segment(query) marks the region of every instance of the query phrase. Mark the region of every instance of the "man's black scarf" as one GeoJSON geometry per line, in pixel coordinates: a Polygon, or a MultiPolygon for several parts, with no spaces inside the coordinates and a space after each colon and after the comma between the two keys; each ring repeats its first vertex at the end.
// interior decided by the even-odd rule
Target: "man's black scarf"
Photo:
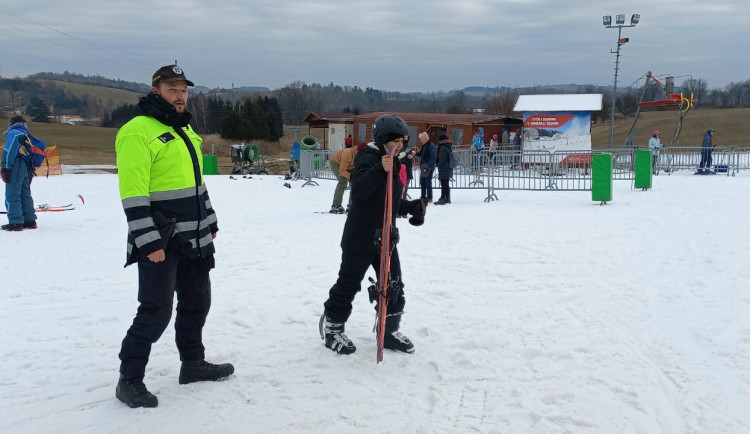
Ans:
{"type": "Polygon", "coordinates": [[[154,93],[150,93],[142,98],[141,96],[138,106],[145,115],[152,117],[164,124],[172,127],[176,129],[187,127],[192,116],[189,112],[178,113],[174,107],[159,95],[154,93]]]}

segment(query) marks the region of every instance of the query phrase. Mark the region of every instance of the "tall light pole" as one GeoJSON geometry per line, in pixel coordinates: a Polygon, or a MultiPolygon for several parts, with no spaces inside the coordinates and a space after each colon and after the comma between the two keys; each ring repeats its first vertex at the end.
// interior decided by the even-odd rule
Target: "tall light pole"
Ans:
{"type": "Polygon", "coordinates": [[[616,54],[614,81],[612,100],[610,126],[609,146],[611,148],[613,144],[614,128],[614,120],[616,96],[619,67],[620,47],[629,41],[629,38],[622,38],[622,27],[633,27],[638,24],[640,18],[640,14],[632,14],[629,25],[625,25],[625,14],[618,14],[616,17],[616,23],[612,25],[612,17],[609,15],[603,17],[603,25],[607,28],[618,28],[617,50],[611,50],[611,54],[616,54]]]}

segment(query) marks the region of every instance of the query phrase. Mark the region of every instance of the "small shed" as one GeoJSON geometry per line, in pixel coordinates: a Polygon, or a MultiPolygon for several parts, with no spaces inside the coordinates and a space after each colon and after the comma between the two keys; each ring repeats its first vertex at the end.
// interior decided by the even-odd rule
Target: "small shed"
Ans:
{"type": "Polygon", "coordinates": [[[310,134],[312,128],[320,128],[324,129],[323,138],[318,138],[321,143],[322,149],[326,149],[336,151],[344,148],[346,137],[353,133],[354,113],[310,112],[302,121],[308,124],[308,134],[310,134]]]}
{"type": "Polygon", "coordinates": [[[372,126],[378,117],[385,114],[394,114],[404,119],[408,126],[410,139],[409,145],[413,146],[417,144],[417,135],[424,131],[428,132],[430,139],[434,143],[438,143],[438,138],[442,133],[451,138],[457,148],[470,146],[473,135],[482,127],[484,131],[484,136],[487,141],[494,134],[501,135],[505,127],[511,132],[520,130],[523,120],[516,117],[500,115],[480,114],[453,114],[431,113],[385,112],[371,112],[354,117],[354,133],[355,143],[372,140],[372,126]]]}
{"type": "Polygon", "coordinates": [[[553,94],[551,95],[519,95],[514,111],[523,112],[523,131],[522,142],[524,151],[545,150],[551,152],[562,151],[591,150],[591,112],[601,110],[603,98],[602,94],[553,94]]]}

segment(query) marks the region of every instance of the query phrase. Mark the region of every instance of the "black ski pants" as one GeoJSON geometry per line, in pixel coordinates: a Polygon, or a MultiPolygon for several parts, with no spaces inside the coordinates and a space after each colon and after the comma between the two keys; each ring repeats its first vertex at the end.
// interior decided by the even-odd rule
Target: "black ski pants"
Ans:
{"type": "Polygon", "coordinates": [[[440,179],[441,189],[441,198],[446,199],[444,200],[450,201],[450,179],[440,179]]]}
{"type": "MultiPolygon", "coordinates": [[[[361,283],[369,267],[373,267],[377,276],[380,268],[380,255],[360,255],[342,252],[342,259],[339,274],[337,281],[330,290],[328,300],[324,303],[326,316],[334,322],[346,322],[351,314],[354,297],[361,289],[361,283]]],[[[390,268],[392,280],[402,284],[400,262],[397,248],[394,248],[391,257],[390,268]]],[[[405,303],[404,293],[402,289],[397,299],[388,303],[387,314],[399,313],[403,311],[405,303]]]]}
{"type": "Polygon", "coordinates": [[[176,343],[181,360],[204,360],[204,347],[202,343],[202,331],[211,303],[211,286],[209,276],[210,267],[206,266],[204,259],[191,260],[175,252],[167,251],[166,259],[158,264],[145,258],[138,261],[139,274],[138,307],[136,316],[123,341],[119,355],[121,361],[120,372],[125,378],[143,378],[152,345],[158,340],[168,325],[172,314],[174,294],[177,293],[177,303],[175,325],[176,343]]]}

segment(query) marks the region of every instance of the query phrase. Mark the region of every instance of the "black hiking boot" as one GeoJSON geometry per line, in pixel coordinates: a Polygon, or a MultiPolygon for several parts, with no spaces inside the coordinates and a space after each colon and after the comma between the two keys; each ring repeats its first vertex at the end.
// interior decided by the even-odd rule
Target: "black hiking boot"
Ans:
{"type": "Polygon", "coordinates": [[[23,231],[23,227],[24,228],[23,224],[17,223],[19,224],[13,223],[8,223],[8,224],[0,226],[0,229],[7,231],[23,231]]]}
{"type": "Polygon", "coordinates": [[[196,361],[183,361],[179,376],[179,384],[187,384],[202,381],[217,381],[225,379],[235,372],[233,365],[229,363],[219,364],[213,364],[200,359],[196,361]]]}
{"type": "Polygon", "coordinates": [[[148,391],[144,383],[142,378],[128,379],[127,380],[121,375],[116,388],[116,397],[122,402],[132,408],[140,408],[138,407],[152,408],[157,407],[158,403],[157,397],[148,391]]]}
{"type": "Polygon", "coordinates": [[[23,223],[23,228],[26,229],[37,229],[38,226],[37,225],[36,220],[32,220],[34,221],[28,221],[23,223]]]}
{"type": "Polygon", "coordinates": [[[325,346],[338,354],[342,354],[346,355],[354,353],[356,351],[356,347],[350,339],[344,334],[345,328],[345,322],[333,322],[324,314],[320,317],[319,328],[321,339],[324,339],[325,346]]]}
{"type": "Polygon", "coordinates": [[[398,331],[403,312],[395,314],[390,314],[386,316],[386,323],[385,328],[384,343],[383,348],[406,353],[413,353],[415,350],[414,346],[410,339],[398,331]]]}

